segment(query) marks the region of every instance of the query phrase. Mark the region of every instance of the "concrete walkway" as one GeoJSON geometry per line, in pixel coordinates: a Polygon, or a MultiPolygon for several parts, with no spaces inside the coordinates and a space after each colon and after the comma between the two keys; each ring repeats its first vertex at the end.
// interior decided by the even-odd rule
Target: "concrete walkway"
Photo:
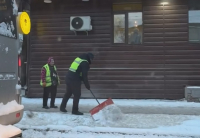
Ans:
{"type": "MultiPolygon", "coordinates": [[[[128,113],[135,114],[160,114],[179,115],[200,115],[200,103],[196,103],[184,101],[166,100],[132,100],[121,99],[123,100],[117,99],[113,99],[114,103],[120,108],[122,112],[128,114],[128,113]]],[[[27,110],[38,112],[60,112],[59,109],[43,109],[42,106],[42,98],[36,99],[35,97],[34,99],[28,98],[22,98],[22,103],[25,107],[25,111],[29,111],[27,110]]],[[[81,112],[87,113],[93,108],[98,105],[96,101],[93,99],[81,99],[80,101],[79,108],[81,112]]],[[[72,103],[73,103],[72,99],[70,99],[67,106],[67,110],[71,113],[72,103]]],[[[62,99],[58,98],[55,103],[59,108],[62,99]]],[[[101,103],[107,99],[101,99],[100,102],[101,103]]],[[[47,101],[50,102],[50,99],[47,101]]]]}

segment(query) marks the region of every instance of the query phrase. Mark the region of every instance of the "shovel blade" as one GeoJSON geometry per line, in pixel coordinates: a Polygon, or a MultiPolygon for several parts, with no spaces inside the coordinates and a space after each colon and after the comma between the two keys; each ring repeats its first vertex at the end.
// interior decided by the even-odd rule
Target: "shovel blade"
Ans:
{"type": "Polygon", "coordinates": [[[92,116],[97,113],[105,107],[109,105],[114,104],[114,103],[110,97],[109,99],[108,99],[102,103],[90,110],[90,113],[92,116]]]}

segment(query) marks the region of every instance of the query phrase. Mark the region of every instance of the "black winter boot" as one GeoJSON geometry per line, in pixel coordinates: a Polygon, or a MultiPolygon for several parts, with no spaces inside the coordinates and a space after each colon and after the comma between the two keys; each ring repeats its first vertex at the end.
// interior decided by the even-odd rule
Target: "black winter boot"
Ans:
{"type": "Polygon", "coordinates": [[[58,108],[58,107],[54,105],[55,106],[50,106],[50,108],[58,108]]]}
{"type": "Polygon", "coordinates": [[[68,111],[64,108],[61,108],[60,106],[60,111],[66,113],[68,111]]]}
{"type": "Polygon", "coordinates": [[[77,115],[83,115],[83,113],[78,111],[72,111],[72,114],[77,115]]]}
{"type": "Polygon", "coordinates": [[[43,106],[44,109],[49,109],[49,107],[47,106],[43,106]]]}

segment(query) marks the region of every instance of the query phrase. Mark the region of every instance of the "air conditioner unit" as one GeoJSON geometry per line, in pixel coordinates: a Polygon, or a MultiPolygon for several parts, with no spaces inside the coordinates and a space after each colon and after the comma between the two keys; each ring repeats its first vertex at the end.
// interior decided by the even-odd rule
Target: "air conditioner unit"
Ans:
{"type": "Polygon", "coordinates": [[[91,31],[91,29],[92,31],[91,20],[90,16],[71,16],[70,19],[70,30],[73,31],[91,31]]]}

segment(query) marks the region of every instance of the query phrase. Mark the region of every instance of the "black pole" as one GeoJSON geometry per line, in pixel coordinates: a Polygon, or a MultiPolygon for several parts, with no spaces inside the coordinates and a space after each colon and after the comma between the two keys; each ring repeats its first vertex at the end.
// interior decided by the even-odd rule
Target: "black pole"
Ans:
{"type": "Polygon", "coordinates": [[[99,105],[100,103],[99,102],[91,90],[90,91],[98,103],[99,105]]]}

